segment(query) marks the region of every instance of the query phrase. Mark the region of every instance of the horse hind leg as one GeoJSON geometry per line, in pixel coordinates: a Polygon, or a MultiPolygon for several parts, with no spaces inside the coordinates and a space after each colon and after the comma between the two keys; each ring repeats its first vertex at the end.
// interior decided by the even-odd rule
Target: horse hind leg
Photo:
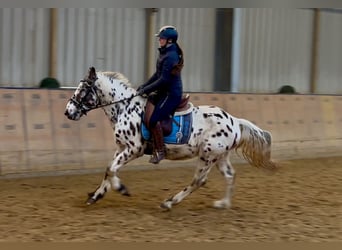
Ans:
{"type": "Polygon", "coordinates": [[[226,181],[226,189],[224,197],[220,200],[214,201],[213,207],[217,208],[230,208],[231,206],[231,201],[234,189],[235,179],[235,172],[230,162],[229,158],[229,154],[228,153],[227,157],[221,159],[217,164],[217,166],[221,174],[225,177],[226,181]]]}
{"type": "MultiPolygon", "coordinates": [[[[271,133],[265,130],[263,130],[263,136],[266,142],[266,144],[264,147],[263,151],[263,155],[264,159],[263,160],[265,169],[270,170],[274,173],[277,170],[278,166],[272,161],[271,156],[272,137],[271,133]]],[[[270,173],[272,172],[267,172],[270,173]]]]}
{"type": "Polygon", "coordinates": [[[195,172],[195,174],[191,183],[191,184],[175,195],[165,200],[160,206],[162,208],[169,210],[171,210],[173,204],[174,205],[175,205],[179,203],[186,197],[197,189],[205,184],[207,179],[208,173],[209,173],[212,166],[213,165],[208,163],[210,162],[205,160],[201,159],[199,164],[195,172]]]}
{"type": "Polygon", "coordinates": [[[267,146],[264,151],[265,156],[267,160],[270,160],[271,156],[271,148],[272,138],[270,132],[269,132],[265,130],[263,130],[263,135],[267,143],[267,146]]]}

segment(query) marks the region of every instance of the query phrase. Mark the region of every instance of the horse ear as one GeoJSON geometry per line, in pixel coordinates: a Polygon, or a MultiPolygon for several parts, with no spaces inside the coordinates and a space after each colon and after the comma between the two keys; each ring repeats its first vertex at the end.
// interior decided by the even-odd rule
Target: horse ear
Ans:
{"type": "Polygon", "coordinates": [[[96,71],[94,67],[90,67],[89,70],[88,75],[88,79],[94,81],[97,79],[96,71]]]}

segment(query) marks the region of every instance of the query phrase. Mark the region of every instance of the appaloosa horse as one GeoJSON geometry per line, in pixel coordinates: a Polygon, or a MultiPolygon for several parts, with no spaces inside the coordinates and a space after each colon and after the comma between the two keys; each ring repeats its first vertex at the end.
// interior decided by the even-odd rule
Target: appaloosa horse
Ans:
{"type": "MultiPolygon", "coordinates": [[[[166,149],[166,159],[175,160],[198,157],[198,162],[192,182],[180,192],[162,202],[161,208],[171,209],[173,205],[178,204],[186,197],[205,183],[209,172],[215,165],[226,180],[226,190],[223,198],[214,202],[214,208],[230,208],[232,194],[234,186],[234,178],[235,172],[229,159],[231,151],[240,149],[244,158],[253,166],[266,169],[274,170],[276,166],[271,160],[271,134],[261,129],[247,120],[234,117],[219,107],[213,106],[196,106],[189,105],[189,110],[181,113],[176,112],[173,121],[174,139],[170,133],[169,138],[165,137],[166,149]],[[176,119],[187,115],[188,119],[176,119]]],[[[92,204],[104,197],[105,193],[111,189],[118,191],[123,195],[129,195],[128,190],[118,177],[119,169],[129,162],[150,152],[150,142],[143,123],[143,119],[147,98],[142,96],[138,96],[136,90],[130,86],[129,82],[122,74],[115,72],[96,72],[95,68],[91,66],[87,76],[83,79],[66,105],[65,115],[72,120],[78,120],[91,109],[102,108],[110,121],[115,135],[116,149],[112,163],[107,169],[101,184],[89,196],[86,204],[92,204]]]]}

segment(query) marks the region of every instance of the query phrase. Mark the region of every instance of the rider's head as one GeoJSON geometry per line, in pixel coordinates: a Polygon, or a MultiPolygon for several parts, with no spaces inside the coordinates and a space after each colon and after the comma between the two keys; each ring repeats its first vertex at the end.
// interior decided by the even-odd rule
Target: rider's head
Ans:
{"type": "Polygon", "coordinates": [[[161,27],[159,31],[156,35],[156,37],[159,37],[159,39],[165,39],[167,43],[176,43],[178,38],[178,33],[175,27],[173,26],[168,26],[170,25],[161,27]]]}

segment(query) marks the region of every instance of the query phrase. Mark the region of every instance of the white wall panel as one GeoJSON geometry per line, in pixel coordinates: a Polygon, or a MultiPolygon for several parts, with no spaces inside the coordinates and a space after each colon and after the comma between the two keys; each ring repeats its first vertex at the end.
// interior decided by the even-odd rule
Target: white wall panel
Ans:
{"type": "Polygon", "coordinates": [[[317,89],[317,93],[342,94],[342,12],[336,12],[322,11],[320,17],[320,25],[319,48],[319,59],[318,74],[317,89]]]}
{"type": "Polygon", "coordinates": [[[40,81],[43,78],[48,76],[49,38],[49,9],[36,8],[0,8],[0,81],[0,86],[27,87],[38,86],[40,81]]]}
{"type": "Polygon", "coordinates": [[[283,85],[291,85],[295,87],[297,91],[305,93],[309,91],[311,50],[312,26],[313,12],[309,10],[283,9],[241,9],[241,51],[239,92],[276,92],[283,85]]]}
{"type": "MultiPolygon", "coordinates": [[[[76,86],[80,78],[85,75],[89,66],[94,66],[99,70],[119,71],[125,74],[135,87],[145,81],[145,66],[147,62],[146,43],[148,39],[146,32],[146,10],[141,8],[61,8],[57,10],[57,57],[56,66],[57,78],[63,86],[76,86]]],[[[299,93],[308,93],[310,89],[311,59],[313,20],[314,14],[312,9],[269,9],[241,9],[241,22],[239,54],[238,88],[239,92],[276,92],[283,85],[293,85],[299,93]]],[[[50,19],[50,9],[38,8],[0,8],[0,86],[25,87],[36,87],[42,79],[49,75],[50,19]]],[[[220,38],[215,30],[216,10],[208,8],[160,8],[156,14],[155,34],[161,26],[170,24],[176,26],[180,34],[179,42],[185,53],[185,66],[182,74],[185,91],[213,91],[215,64],[215,40],[220,38]]],[[[319,39],[317,93],[327,94],[342,93],[342,48],[342,11],[321,10],[319,39]]],[[[158,53],[158,43],[156,38],[152,49],[155,55],[154,64],[158,53]]]]}
{"type": "Polygon", "coordinates": [[[143,82],[145,51],[145,9],[129,8],[71,8],[65,9],[58,9],[58,71],[58,78],[64,86],[76,86],[81,78],[86,74],[89,67],[94,66],[97,70],[110,71],[118,71],[126,75],[133,85],[137,85],[143,82]]]}

